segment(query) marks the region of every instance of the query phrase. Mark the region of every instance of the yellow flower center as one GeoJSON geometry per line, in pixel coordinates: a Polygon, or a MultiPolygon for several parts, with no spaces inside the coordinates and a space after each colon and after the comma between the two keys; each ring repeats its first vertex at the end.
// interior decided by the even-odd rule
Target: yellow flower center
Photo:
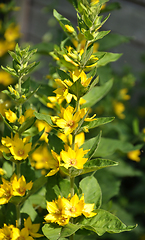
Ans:
{"type": "Polygon", "coordinates": [[[71,120],[67,122],[67,126],[71,128],[74,126],[75,122],[72,120],[71,120]]]}
{"type": "Polygon", "coordinates": [[[22,187],[20,188],[19,188],[18,192],[21,194],[25,193],[26,189],[22,187]]]}
{"type": "Polygon", "coordinates": [[[11,238],[11,236],[9,235],[5,236],[4,235],[4,240],[10,240],[11,238]]]}
{"type": "Polygon", "coordinates": [[[4,194],[7,200],[8,199],[11,197],[11,193],[9,189],[6,193],[5,191],[5,194],[4,194]]]}
{"type": "Polygon", "coordinates": [[[76,165],[77,161],[74,157],[73,159],[69,159],[70,166],[71,165],[76,165]]]}
{"type": "Polygon", "coordinates": [[[75,213],[76,212],[76,208],[73,206],[68,210],[72,213],[75,213]]]}
{"type": "Polygon", "coordinates": [[[18,153],[19,156],[23,156],[24,154],[24,150],[23,149],[19,149],[18,152],[18,153]]]}

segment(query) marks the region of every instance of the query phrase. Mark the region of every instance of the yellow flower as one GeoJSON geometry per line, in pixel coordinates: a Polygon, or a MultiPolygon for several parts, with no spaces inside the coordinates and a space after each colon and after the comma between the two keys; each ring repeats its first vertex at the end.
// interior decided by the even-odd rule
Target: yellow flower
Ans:
{"type": "Polygon", "coordinates": [[[28,183],[26,183],[25,177],[23,175],[18,179],[16,175],[15,173],[12,177],[11,183],[12,181],[13,195],[16,196],[24,196],[27,190],[31,190],[31,189],[33,185],[32,181],[31,181],[28,183]]]}
{"type": "Polygon", "coordinates": [[[64,129],[64,133],[67,135],[71,133],[76,129],[81,118],[83,118],[84,114],[84,110],[83,109],[79,111],[74,114],[74,110],[75,109],[70,106],[69,105],[66,109],[62,108],[61,110],[61,114],[62,118],[53,118],[53,117],[51,118],[53,122],[55,122],[57,126],[63,129],[64,129]]]}
{"type": "Polygon", "coordinates": [[[60,163],[60,157],[57,153],[52,150],[51,151],[53,158],[52,157],[49,161],[49,168],[52,169],[46,176],[51,176],[55,174],[59,171],[60,163]]]}
{"type": "Polygon", "coordinates": [[[74,28],[73,27],[69,25],[65,25],[65,27],[69,33],[73,33],[74,32],[74,28]]]}
{"type": "MultiPolygon", "coordinates": [[[[84,203],[84,207],[82,211],[82,214],[87,218],[95,216],[97,213],[92,212],[94,211],[94,205],[96,204],[88,204],[84,203]]],[[[84,195],[83,195],[80,200],[84,202],[84,195]]]]}
{"type": "Polygon", "coordinates": [[[91,81],[92,79],[92,77],[88,78],[87,77],[87,76],[83,70],[82,71],[77,69],[74,69],[76,70],[72,72],[71,75],[71,76],[73,80],[73,82],[76,82],[80,77],[81,79],[81,84],[85,87],[87,87],[91,81]]]}
{"type": "Polygon", "coordinates": [[[29,217],[26,219],[24,219],[24,227],[28,229],[29,233],[32,237],[38,238],[44,236],[42,234],[36,233],[39,231],[40,225],[41,224],[32,224],[31,218],[29,217]]]}
{"type": "Polygon", "coordinates": [[[114,102],[113,107],[114,105],[114,110],[116,114],[120,119],[124,119],[125,117],[126,116],[122,113],[124,112],[125,108],[124,104],[121,102],[114,102]]]}
{"type": "Polygon", "coordinates": [[[5,116],[8,121],[12,123],[14,123],[17,119],[17,115],[9,109],[10,110],[5,110],[5,116]]]}
{"type": "Polygon", "coordinates": [[[70,167],[73,167],[77,169],[83,169],[83,165],[86,163],[87,159],[88,158],[84,158],[84,155],[90,150],[83,150],[83,148],[80,148],[80,150],[76,144],[75,146],[75,150],[74,150],[70,147],[68,147],[67,151],[62,150],[60,154],[61,157],[64,163],[60,164],[63,166],[67,169],[70,167]]]}
{"type": "Polygon", "coordinates": [[[58,170],[59,172],[60,156],[53,151],[53,150],[51,151],[52,155],[50,153],[46,145],[42,146],[41,146],[32,153],[31,158],[31,163],[34,168],[34,165],[36,169],[41,169],[43,168],[48,169],[52,169],[47,175],[47,176],[51,176],[55,174],[58,170]]]}
{"type": "Polygon", "coordinates": [[[98,1],[100,0],[91,0],[92,5],[94,5],[100,2],[98,1]]]}
{"type": "Polygon", "coordinates": [[[18,234],[17,238],[14,239],[17,240],[35,240],[30,236],[29,235],[29,230],[26,228],[22,228],[24,229],[18,230],[18,232],[17,236],[18,234]]]}
{"type": "Polygon", "coordinates": [[[57,102],[59,100],[62,102],[64,99],[68,102],[66,103],[70,103],[72,99],[72,97],[73,95],[68,92],[68,87],[65,83],[65,82],[60,79],[55,79],[55,81],[59,86],[59,88],[58,88],[53,92],[56,93],[57,102]]]}
{"type": "Polygon", "coordinates": [[[12,142],[12,146],[10,147],[10,151],[12,155],[13,155],[15,160],[22,160],[27,158],[29,153],[30,152],[32,143],[26,143],[25,145],[26,139],[27,138],[22,139],[18,137],[20,136],[16,133],[14,137],[14,141],[12,142]]]}
{"type": "Polygon", "coordinates": [[[70,218],[75,218],[83,214],[86,217],[92,217],[96,215],[97,214],[93,212],[94,208],[94,204],[86,204],[84,201],[84,195],[83,195],[80,200],[76,193],[75,195],[71,197],[69,193],[68,198],[66,198],[59,196],[57,200],[51,202],[47,202],[47,209],[49,213],[49,214],[44,218],[46,222],[57,223],[62,226],[68,224],[70,218]]]}
{"type": "Polygon", "coordinates": [[[12,187],[11,182],[8,181],[3,178],[2,179],[3,184],[0,185],[0,205],[8,203],[11,198],[13,194],[13,191],[12,187]]]}
{"type": "Polygon", "coordinates": [[[69,217],[69,218],[74,217],[74,218],[79,216],[81,215],[84,208],[84,201],[80,200],[78,196],[77,195],[76,193],[70,200],[66,199],[65,198],[64,205],[64,211],[65,215],[69,217]]]}
{"type": "Polygon", "coordinates": [[[35,117],[34,112],[36,110],[34,110],[30,108],[31,109],[27,109],[24,114],[24,115],[21,116],[18,120],[19,123],[21,124],[27,120],[28,118],[35,117]]]}
{"type": "Polygon", "coordinates": [[[12,225],[8,225],[4,224],[4,227],[0,229],[0,240],[16,240],[18,236],[19,230],[19,229],[12,225]]]}
{"type": "Polygon", "coordinates": [[[64,214],[64,204],[65,198],[61,198],[61,196],[60,196],[57,198],[59,199],[51,202],[47,202],[47,211],[50,213],[46,215],[44,219],[46,222],[57,223],[62,226],[67,225],[69,221],[69,217],[64,214]]]}
{"type": "Polygon", "coordinates": [[[15,26],[13,22],[12,24],[10,24],[8,28],[6,30],[4,36],[7,41],[10,42],[14,41],[20,37],[20,26],[19,25],[15,26]]]}
{"type": "Polygon", "coordinates": [[[12,135],[11,138],[7,137],[6,138],[2,138],[2,141],[1,141],[4,146],[8,147],[11,153],[14,157],[15,160],[22,160],[27,158],[29,153],[30,152],[32,143],[26,143],[29,141],[30,137],[27,137],[23,139],[19,138],[19,136],[17,132],[14,137],[14,139],[12,135]]]}
{"type": "Polygon", "coordinates": [[[134,150],[127,153],[127,157],[131,160],[138,162],[140,162],[140,157],[138,157],[142,154],[141,153],[139,149],[135,150],[134,150]]]}
{"type": "Polygon", "coordinates": [[[50,96],[52,97],[48,97],[49,102],[47,103],[47,107],[55,109],[53,108],[55,107],[57,102],[60,104],[61,104],[61,100],[60,102],[61,99],[56,98],[58,97],[50,96]]]}
{"type": "Polygon", "coordinates": [[[0,70],[0,84],[4,84],[2,85],[7,86],[13,83],[13,79],[10,74],[2,70],[0,70]]]}
{"type": "Polygon", "coordinates": [[[2,57],[8,50],[6,41],[2,40],[0,40],[0,57],[2,57]]]}
{"type": "Polygon", "coordinates": [[[43,134],[42,135],[40,139],[40,140],[44,141],[43,140],[47,143],[48,143],[48,134],[51,130],[52,129],[51,126],[48,125],[45,121],[37,120],[36,121],[36,125],[37,127],[39,132],[40,132],[44,129],[45,129],[43,134]]]}
{"type": "Polygon", "coordinates": [[[15,42],[10,42],[2,40],[0,40],[0,58],[2,56],[6,53],[7,53],[8,50],[13,50],[15,46],[15,42]]]}
{"type": "Polygon", "coordinates": [[[0,169],[0,174],[1,176],[5,174],[6,174],[5,169],[4,171],[1,167],[0,169]]]}
{"type": "Polygon", "coordinates": [[[127,88],[124,88],[119,91],[119,92],[121,99],[125,100],[129,100],[130,99],[130,95],[127,94],[128,90],[127,88]]]}

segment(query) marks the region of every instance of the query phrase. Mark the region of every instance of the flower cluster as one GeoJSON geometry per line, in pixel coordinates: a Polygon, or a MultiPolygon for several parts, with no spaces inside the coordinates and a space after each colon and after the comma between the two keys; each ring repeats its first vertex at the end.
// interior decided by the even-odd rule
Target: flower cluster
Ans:
{"type": "Polygon", "coordinates": [[[44,218],[46,222],[58,223],[59,225],[63,226],[69,223],[70,218],[75,218],[82,215],[82,214],[87,218],[95,216],[96,214],[97,213],[93,212],[94,208],[94,204],[86,204],[84,200],[84,195],[79,199],[78,195],[76,194],[72,197],[68,196],[68,198],[66,198],[59,196],[57,200],[51,202],[47,202],[47,209],[49,213],[49,214],[44,217],[46,218],[44,218]]]}
{"type": "Polygon", "coordinates": [[[14,138],[12,134],[11,133],[11,138],[8,137],[8,135],[5,139],[4,136],[1,141],[2,143],[2,145],[0,147],[0,151],[7,153],[11,153],[14,159],[19,161],[23,160],[27,158],[29,153],[30,152],[32,143],[29,142],[30,138],[29,136],[25,138],[19,138],[19,134],[17,132],[14,136],[14,138]]]}
{"type": "Polygon", "coordinates": [[[21,229],[21,230],[13,225],[10,225],[4,224],[4,227],[0,229],[0,240],[8,239],[13,240],[21,240],[19,239],[28,240],[34,240],[34,238],[32,237],[38,238],[44,236],[41,234],[37,233],[40,227],[40,224],[32,224],[31,218],[29,217],[26,219],[24,219],[24,228],[21,229]]]}
{"type": "Polygon", "coordinates": [[[17,175],[15,174],[13,174],[10,180],[11,181],[8,181],[3,178],[2,179],[3,184],[0,185],[0,205],[8,203],[12,196],[24,196],[27,190],[31,190],[31,189],[33,185],[32,181],[28,182],[30,183],[26,183],[26,180],[24,176],[23,175],[18,179],[17,175]]]}

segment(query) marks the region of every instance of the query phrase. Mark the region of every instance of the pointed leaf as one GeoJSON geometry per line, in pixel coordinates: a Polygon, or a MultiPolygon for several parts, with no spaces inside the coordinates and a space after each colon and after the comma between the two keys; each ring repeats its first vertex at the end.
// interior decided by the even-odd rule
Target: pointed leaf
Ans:
{"type": "Polygon", "coordinates": [[[92,120],[94,121],[89,122],[89,124],[88,125],[84,125],[89,129],[91,129],[99,126],[102,125],[106,124],[113,121],[115,118],[116,117],[101,117],[103,118],[99,118],[92,120]]]}
{"type": "Polygon", "coordinates": [[[49,144],[51,149],[59,154],[62,149],[64,149],[64,143],[57,135],[52,132],[49,132],[48,138],[49,140],[49,144]]]}
{"type": "Polygon", "coordinates": [[[27,119],[25,120],[27,121],[23,122],[18,131],[19,134],[23,133],[23,132],[31,127],[34,123],[36,119],[37,118],[32,117],[27,119]]]}
{"type": "Polygon", "coordinates": [[[50,240],[55,240],[59,239],[61,232],[62,227],[59,226],[55,224],[45,224],[42,228],[43,234],[50,240]]]}
{"type": "Polygon", "coordinates": [[[101,139],[102,132],[100,130],[100,133],[95,137],[93,145],[90,146],[90,149],[88,146],[87,141],[82,145],[83,149],[89,149],[91,150],[84,156],[88,158],[88,160],[92,158],[98,147],[101,139]]]}
{"type": "Polygon", "coordinates": [[[81,183],[80,181],[79,185],[81,189],[84,194],[85,203],[89,203],[93,204],[93,203],[95,204],[95,208],[100,208],[102,201],[102,194],[101,189],[95,177],[93,176],[88,176],[81,180],[81,183]]]}
{"type": "Polygon", "coordinates": [[[104,168],[112,166],[116,166],[119,164],[116,162],[111,160],[99,158],[95,159],[93,159],[89,161],[87,161],[84,165],[83,169],[77,169],[73,167],[72,167],[68,169],[65,168],[61,166],[60,169],[63,173],[69,176],[74,177],[87,173],[96,171],[101,169],[104,168]]]}
{"type": "Polygon", "coordinates": [[[84,167],[81,173],[82,174],[83,174],[99,170],[103,168],[114,166],[116,166],[119,164],[116,162],[108,159],[96,158],[98,159],[93,159],[85,163],[84,167]]]}
{"type": "Polygon", "coordinates": [[[53,124],[51,120],[51,116],[47,114],[48,115],[45,114],[34,112],[34,116],[35,115],[37,119],[42,120],[49,124],[51,127],[53,124]]]}
{"type": "MultiPolygon", "coordinates": [[[[128,153],[130,151],[137,150],[135,149],[140,149],[142,146],[142,144],[139,144],[135,146],[130,143],[129,142],[115,139],[107,138],[101,138],[101,140],[98,148],[94,155],[96,156],[94,157],[101,157],[99,156],[104,157],[109,156],[111,155],[118,150],[124,152],[124,153],[128,153]]],[[[89,139],[88,141],[90,141],[89,139]]],[[[91,145],[91,142],[90,143],[91,145]]]]}
{"type": "Polygon", "coordinates": [[[85,93],[89,90],[81,84],[81,80],[80,77],[77,81],[76,80],[70,88],[69,86],[69,92],[73,94],[79,98],[85,95],[85,93]]]}
{"type": "Polygon", "coordinates": [[[85,219],[84,218],[81,222],[80,220],[80,224],[84,225],[84,228],[91,230],[95,232],[100,236],[102,236],[105,232],[112,233],[118,233],[126,231],[129,231],[135,228],[137,226],[127,226],[123,223],[122,223],[120,219],[119,219],[114,215],[104,210],[100,209],[99,209],[95,211],[97,214],[97,215],[91,218],[85,219]]]}
{"type": "Polygon", "coordinates": [[[66,225],[62,228],[62,230],[60,236],[61,237],[67,237],[73,235],[77,230],[81,228],[81,225],[79,225],[70,223],[66,225]]]}
{"type": "Polygon", "coordinates": [[[123,55],[121,54],[114,53],[106,52],[104,56],[99,60],[98,59],[97,66],[97,67],[104,66],[109,63],[112,62],[116,61],[117,60],[123,55]]]}
{"type": "Polygon", "coordinates": [[[97,86],[91,89],[91,91],[90,91],[83,97],[86,101],[87,102],[83,104],[83,108],[86,107],[91,107],[103,98],[108,92],[111,88],[113,84],[113,80],[111,79],[102,86],[97,86]]]}

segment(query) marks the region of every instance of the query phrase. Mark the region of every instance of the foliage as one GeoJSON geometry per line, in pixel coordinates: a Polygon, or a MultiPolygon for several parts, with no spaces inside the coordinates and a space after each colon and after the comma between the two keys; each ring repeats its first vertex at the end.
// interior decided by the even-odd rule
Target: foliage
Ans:
{"type": "MultiPolygon", "coordinates": [[[[3,92],[13,99],[14,105],[12,109],[6,110],[2,118],[5,124],[4,135],[1,141],[0,151],[2,152],[4,160],[3,168],[1,169],[2,181],[0,187],[1,221],[1,233],[4,239],[10,233],[13,239],[33,239],[39,237],[43,239],[47,238],[52,240],[59,239],[63,240],[68,238],[73,239],[85,235],[86,239],[90,239],[90,234],[101,236],[105,233],[119,233],[134,229],[137,225],[127,226],[117,216],[106,209],[108,200],[118,192],[119,184],[117,179],[112,174],[110,178],[108,167],[117,174],[117,166],[120,159],[115,160],[113,154],[118,151],[125,153],[140,149],[141,145],[128,143],[128,139],[109,139],[105,137],[111,129],[116,128],[122,137],[117,127],[113,122],[114,117],[107,117],[103,113],[99,115],[97,106],[103,101],[103,97],[107,96],[113,84],[112,77],[109,73],[104,81],[103,71],[108,71],[107,64],[116,61],[121,55],[100,50],[96,51],[96,47],[99,41],[106,38],[110,31],[99,31],[108,18],[103,19],[100,14],[107,0],[91,1],[84,0],[82,1],[73,1],[77,14],[78,26],[75,28],[70,21],[54,10],[54,15],[67,37],[61,42],[60,46],[55,45],[54,50],[49,53],[56,61],[58,65],[55,72],[55,78],[46,85],[40,85],[27,76],[39,64],[31,61],[36,52],[28,47],[21,49],[17,44],[14,52],[9,52],[13,60],[12,67],[1,67],[8,73],[17,78],[17,83],[3,92]],[[41,225],[41,233],[38,233],[40,226],[39,222],[45,221],[44,226],[41,225]],[[102,137],[102,130],[104,125],[108,125],[102,137]],[[43,108],[38,108],[38,100],[43,104],[43,108]],[[102,177],[98,177],[100,169],[104,173],[102,177]],[[107,193],[107,180],[109,184],[109,193],[107,193]],[[5,212],[9,212],[9,215],[5,217],[5,212]],[[113,155],[113,160],[107,159],[113,155]]],[[[107,108],[107,102],[103,106],[107,108]]]]}

